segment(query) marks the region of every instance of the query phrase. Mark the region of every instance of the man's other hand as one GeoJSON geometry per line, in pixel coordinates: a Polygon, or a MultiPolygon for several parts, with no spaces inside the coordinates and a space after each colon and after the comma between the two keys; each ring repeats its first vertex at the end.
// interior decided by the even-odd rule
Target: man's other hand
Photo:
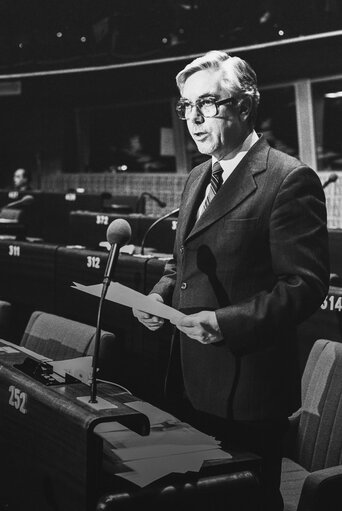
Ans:
{"type": "Polygon", "coordinates": [[[177,328],[191,338],[203,344],[209,344],[221,341],[223,337],[218,324],[215,312],[211,311],[201,311],[201,312],[183,317],[180,321],[176,323],[177,328]]]}
{"type": "MultiPolygon", "coordinates": [[[[150,314],[134,308],[132,310],[133,314],[144,326],[153,331],[158,329],[162,327],[164,323],[164,319],[150,314]]],[[[164,302],[163,298],[157,293],[153,293],[148,296],[151,298],[162,303],[164,302]]]]}

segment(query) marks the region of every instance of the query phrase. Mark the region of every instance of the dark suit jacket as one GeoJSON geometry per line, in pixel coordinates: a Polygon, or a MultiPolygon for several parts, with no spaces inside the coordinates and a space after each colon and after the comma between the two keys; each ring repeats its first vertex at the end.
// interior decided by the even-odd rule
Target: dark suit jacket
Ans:
{"type": "Polygon", "coordinates": [[[262,137],[250,150],[221,188],[207,209],[195,224],[195,217],[211,173],[211,160],[193,168],[185,185],[181,203],[173,259],[166,265],[164,275],[151,292],[158,293],[175,307],[187,314],[202,310],[215,310],[224,341],[206,346],[181,334],[180,339],[181,360],[186,394],[195,408],[222,417],[232,415],[239,420],[259,420],[284,417],[293,411],[294,388],[299,382],[296,360],[296,325],[307,318],[320,306],[328,290],[329,266],[325,198],[319,178],[314,171],[296,159],[272,148],[262,137]]]}

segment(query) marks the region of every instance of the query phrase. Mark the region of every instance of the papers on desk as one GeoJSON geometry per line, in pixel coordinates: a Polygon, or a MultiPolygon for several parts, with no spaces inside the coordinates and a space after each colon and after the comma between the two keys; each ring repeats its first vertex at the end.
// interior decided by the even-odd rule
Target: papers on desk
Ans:
{"type": "Polygon", "coordinates": [[[93,356],[84,356],[71,359],[57,361],[53,361],[49,364],[53,367],[53,371],[64,378],[68,374],[81,381],[87,385],[91,385],[92,368],[93,356]]]}
{"type": "Polygon", "coordinates": [[[141,436],[117,423],[104,423],[98,425],[95,430],[110,446],[113,454],[119,461],[115,474],[142,487],[147,485],[160,478],[173,472],[180,473],[191,471],[198,472],[205,460],[230,459],[231,455],[220,449],[219,443],[216,439],[197,430],[188,424],[180,421],[173,416],[143,401],[125,403],[130,407],[147,415],[151,425],[151,431],[149,436],[141,436]]]}
{"type": "MultiPolygon", "coordinates": [[[[131,308],[135,308],[156,316],[169,320],[174,324],[184,316],[184,314],[169,306],[168,306],[149,297],[117,282],[111,282],[106,295],[106,299],[131,308]]],[[[71,287],[98,297],[101,297],[102,288],[102,284],[90,285],[86,286],[79,283],[74,282],[71,287]]]]}

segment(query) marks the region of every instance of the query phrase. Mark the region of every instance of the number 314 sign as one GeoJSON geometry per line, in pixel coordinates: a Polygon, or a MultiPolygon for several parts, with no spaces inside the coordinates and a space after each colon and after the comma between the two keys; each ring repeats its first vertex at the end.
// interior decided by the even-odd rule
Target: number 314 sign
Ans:
{"type": "Polygon", "coordinates": [[[342,308],[342,296],[328,295],[325,299],[320,308],[324,310],[328,309],[328,310],[341,312],[342,308]]]}

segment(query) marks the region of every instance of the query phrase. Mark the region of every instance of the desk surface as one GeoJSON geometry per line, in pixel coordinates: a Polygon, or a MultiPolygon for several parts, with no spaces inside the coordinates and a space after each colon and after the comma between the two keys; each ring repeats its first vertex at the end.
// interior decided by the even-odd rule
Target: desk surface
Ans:
{"type": "MultiPolygon", "coordinates": [[[[112,459],[105,455],[103,465],[97,463],[101,460],[102,443],[97,441],[92,431],[96,423],[103,422],[117,421],[125,426],[125,417],[132,416],[133,420],[126,422],[127,426],[137,424],[136,419],[142,418],[146,421],[146,416],[133,408],[127,409],[129,402],[140,399],[109,385],[101,384],[101,395],[119,405],[118,410],[94,411],[76,401],[76,397],[87,393],[87,386],[82,383],[59,384],[49,387],[20,371],[17,366],[29,356],[18,347],[12,345],[13,351],[8,350],[8,343],[0,342],[0,441],[2,460],[6,460],[6,471],[2,478],[2,494],[8,498],[13,510],[47,511],[51,509],[49,500],[52,494],[57,508],[67,511],[89,511],[93,509],[94,498],[98,500],[105,491],[117,492],[123,480],[114,475],[110,467],[116,454],[111,453],[112,459]],[[51,487],[50,496],[47,500],[46,487],[47,481],[51,487]],[[16,491],[16,481],[20,481],[20,492],[16,491]]],[[[199,480],[205,474],[219,474],[248,469],[258,471],[258,458],[252,455],[240,453],[227,460],[212,461],[205,464],[198,473],[170,474],[156,483],[157,491],[167,483],[181,481],[183,485],[189,481],[199,480]]],[[[134,485],[129,484],[132,495],[141,490],[134,485]]]]}

